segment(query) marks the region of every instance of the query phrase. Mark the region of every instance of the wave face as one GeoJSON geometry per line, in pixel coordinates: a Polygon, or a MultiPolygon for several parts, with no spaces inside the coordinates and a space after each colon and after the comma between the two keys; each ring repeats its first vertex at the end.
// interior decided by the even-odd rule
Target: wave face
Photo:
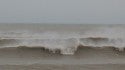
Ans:
{"type": "MultiPolygon", "coordinates": [[[[61,54],[74,54],[78,47],[81,46],[99,47],[113,47],[117,48],[121,51],[123,51],[125,47],[125,29],[123,25],[103,25],[96,25],[98,26],[92,25],[67,25],[69,26],[65,25],[49,26],[39,26],[37,30],[34,25],[32,25],[32,29],[31,27],[30,29],[31,25],[28,25],[24,28],[23,28],[25,25],[20,26],[20,28],[15,28],[13,29],[14,26],[12,25],[0,30],[0,48],[13,47],[27,46],[28,47],[41,47],[53,52],[54,53],[58,50],[59,50],[61,54]]],[[[17,27],[19,26],[17,25],[16,25],[17,27]]]]}

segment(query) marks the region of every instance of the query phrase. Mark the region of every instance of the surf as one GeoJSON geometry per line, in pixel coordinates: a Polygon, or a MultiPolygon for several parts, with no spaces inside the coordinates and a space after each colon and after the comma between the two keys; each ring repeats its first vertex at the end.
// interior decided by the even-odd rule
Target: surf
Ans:
{"type": "Polygon", "coordinates": [[[58,49],[60,52],[60,54],[71,55],[76,54],[74,53],[78,50],[79,46],[87,46],[95,48],[98,47],[113,47],[119,49],[119,51],[124,51],[125,45],[125,35],[124,26],[122,25],[87,25],[56,25],[56,28],[55,25],[43,25],[45,26],[39,25],[40,26],[34,25],[13,25],[13,24],[9,26],[4,26],[4,28],[0,26],[0,48],[13,47],[18,47],[22,46],[31,47],[39,47],[47,49],[50,51],[52,51],[54,54],[58,49]],[[18,27],[20,28],[16,28],[16,26],[18,27]],[[8,28],[10,29],[7,29],[8,28]]]}

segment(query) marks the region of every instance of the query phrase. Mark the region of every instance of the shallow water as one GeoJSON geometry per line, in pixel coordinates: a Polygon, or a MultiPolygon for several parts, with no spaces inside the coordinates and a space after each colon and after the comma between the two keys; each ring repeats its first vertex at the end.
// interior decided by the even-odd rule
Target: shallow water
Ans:
{"type": "Polygon", "coordinates": [[[86,65],[88,64],[84,65],[43,65],[35,64],[33,65],[0,65],[0,69],[3,70],[18,70],[16,69],[21,70],[124,70],[125,69],[125,65],[123,64],[99,64],[101,65],[95,64],[90,64],[86,65]]]}
{"type": "Polygon", "coordinates": [[[61,52],[61,54],[74,54],[77,49],[79,45],[85,46],[98,47],[102,47],[111,46],[117,48],[121,51],[123,51],[125,46],[125,36],[124,38],[125,32],[125,25],[121,24],[109,25],[104,25],[94,24],[96,25],[88,24],[89,25],[85,24],[0,24],[0,46],[1,48],[10,47],[17,47],[21,46],[34,47],[43,47],[52,51],[55,52],[55,50],[60,50],[61,52]]]}
{"type": "Polygon", "coordinates": [[[27,24],[0,24],[0,69],[3,70],[18,70],[16,69],[25,70],[42,70],[40,69],[47,70],[84,70],[88,70],[92,69],[97,70],[118,70],[116,69],[124,70],[125,66],[125,50],[124,52],[125,44],[125,25],[121,24],[109,25],[101,25],[97,24],[93,25],[74,24],[27,24]]]}

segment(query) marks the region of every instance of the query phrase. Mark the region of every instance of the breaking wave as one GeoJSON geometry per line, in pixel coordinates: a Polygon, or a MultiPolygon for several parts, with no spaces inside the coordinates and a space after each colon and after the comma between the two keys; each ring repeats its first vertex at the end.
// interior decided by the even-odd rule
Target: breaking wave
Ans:
{"type": "Polygon", "coordinates": [[[52,53],[56,53],[56,51],[60,51],[61,54],[71,55],[75,53],[76,50],[77,52],[77,48],[80,46],[84,48],[84,46],[95,47],[114,47],[120,50],[121,51],[123,51],[125,47],[125,40],[123,39],[111,39],[107,38],[95,37],[90,37],[88,38],[75,38],[59,39],[33,39],[35,38],[31,39],[33,38],[27,39],[0,39],[0,46],[1,48],[10,47],[22,47],[24,46],[32,48],[33,47],[40,47],[45,49],[49,49],[47,50],[54,52],[52,53]]]}
{"type": "Polygon", "coordinates": [[[105,27],[99,28],[100,27],[92,29],[91,28],[83,30],[79,30],[81,29],[74,31],[76,30],[72,31],[73,30],[65,31],[66,30],[59,31],[57,30],[53,31],[49,30],[51,31],[36,32],[28,31],[29,30],[21,31],[9,31],[9,29],[7,33],[7,31],[0,31],[0,48],[13,47],[18,47],[22,46],[31,47],[39,47],[47,49],[50,51],[52,51],[54,54],[58,49],[60,52],[60,54],[73,55],[77,50],[79,46],[84,47],[84,46],[95,47],[113,47],[119,49],[120,51],[124,51],[125,45],[125,36],[124,38],[125,33],[123,28],[111,28],[105,27]]]}

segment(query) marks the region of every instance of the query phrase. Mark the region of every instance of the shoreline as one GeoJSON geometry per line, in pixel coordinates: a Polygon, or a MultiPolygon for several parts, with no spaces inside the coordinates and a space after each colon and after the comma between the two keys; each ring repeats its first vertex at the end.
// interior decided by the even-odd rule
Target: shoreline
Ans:
{"type": "Polygon", "coordinates": [[[16,69],[21,70],[124,70],[125,68],[125,64],[105,64],[97,65],[99,64],[89,65],[39,65],[35,64],[37,65],[33,64],[35,65],[26,65],[28,66],[22,65],[0,65],[0,69],[3,70],[18,70],[16,69]]]}

